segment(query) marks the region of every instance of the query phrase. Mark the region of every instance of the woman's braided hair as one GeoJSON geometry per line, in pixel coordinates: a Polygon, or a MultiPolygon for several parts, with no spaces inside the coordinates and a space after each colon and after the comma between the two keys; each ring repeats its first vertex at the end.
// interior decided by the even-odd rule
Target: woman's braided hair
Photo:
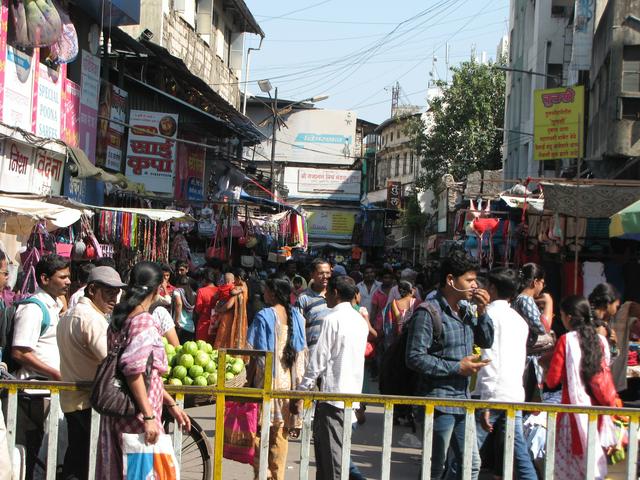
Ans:
{"type": "Polygon", "coordinates": [[[292,285],[288,279],[278,275],[273,275],[266,282],[266,286],[274,295],[276,304],[281,305],[285,308],[287,319],[287,340],[283,355],[283,362],[287,368],[291,368],[296,360],[297,354],[293,347],[293,316],[292,307],[290,301],[290,297],[292,289],[292,285]]]}
{"type": "Polygon", "coordinates": [[[564,299],[561,304],[561,310],[570,317],[570,328],[577,333],[581,352],[582,353],[580,367],[581,376],[585,385],[588,385],[591,379],[602,370],[603,350],[591,312],[591,307],[587,299],[581,296],[573,295],[564,299]]]}

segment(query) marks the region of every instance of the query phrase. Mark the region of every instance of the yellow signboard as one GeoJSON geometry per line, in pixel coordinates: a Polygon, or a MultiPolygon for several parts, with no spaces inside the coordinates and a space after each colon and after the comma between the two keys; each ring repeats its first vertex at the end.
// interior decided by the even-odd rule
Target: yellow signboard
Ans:
{"type": "Polygon", "coordinates": [[[310,236],[315,236],[331,238],[351,238],[355,222],[356,211],[326,210],[313,210],[308,212],[307,221],[310,236]]]}
{"type": "Polygon", "coordinates": [[[583,156],[583,142],[580,137],[584,138],[583,130],[584,108],[584,86],[574,86],[551,89],[534,90],[534,160],[550,160],[566,158],[577,158],[583,156]]]}

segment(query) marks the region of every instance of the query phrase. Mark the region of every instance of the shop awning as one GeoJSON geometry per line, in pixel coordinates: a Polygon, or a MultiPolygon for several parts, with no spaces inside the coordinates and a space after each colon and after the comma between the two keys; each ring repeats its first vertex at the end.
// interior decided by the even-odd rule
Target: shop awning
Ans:
{"type": "Polygon", "coordinates": [[[640,187],[632,186],[610,186],[594,185],[554,184],[542,182],[544,194],[544,209],[563,215],[584,218],[607,218],[611,217],[640,198],[640,187]]]}
{"type": "Polygon", "coordinates": [[[49,231],[67,227],[77,222],[83,213],[90,214],[90,211],[79,208],[72,208],[65,206],[34,199],[30,199],[16,196],[0,195],[0,219],[1,229],[6,233],[18,235],[28,235],[31,231],[34,225],[42,221],[46,221],[46,226],[49,231]]]}
{"type": "Polygon", "coordinates": [[[640,240],[640,200],[639,200],[613,215],[611,217],[611,221],[609,229],[609,233],[610,237],[619,237],[625,239],[640,240]]]}

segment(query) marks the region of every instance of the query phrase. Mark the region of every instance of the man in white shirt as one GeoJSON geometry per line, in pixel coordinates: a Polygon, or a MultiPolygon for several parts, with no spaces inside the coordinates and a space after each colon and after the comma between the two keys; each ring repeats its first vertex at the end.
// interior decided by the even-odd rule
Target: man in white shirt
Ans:
{"type": "MultiPolygon", "coordinates": [[[[369,327],[363,317],[351,305],[356,293],[355,281],[347,276],[334,276],[328,282],[326,297],[328,306],[332,308],[324,317],[318,341],[311,351],[309,360],[304,377],[298,387],[299,390],[309,390],[315,386],[317,380],[321,379],[321,391],[334,393],[361,394],[364,371],[364,357],[369,327]]],[[[315,457],[317,467],[316,480],[337,480],[341,478],[342,434],[344,426],[344,402],[319,402],[316,407],[313,428],[315,457]]],[[[355,402],[352,407],[356,409],[360,406],[355,402]]]]}
{"type": "MultiPolygon", "coordinates": [[[[70,271],[68,261],[57,255],[49,255],[42,258],[35,267],[35,271],[38,288],[33,296],[28,299],[29,303],[18,306],[14,319],[14,332],[11,353],[12,358],[21,366],[15,375],[22,380],[34,377],[44,377],[50,380],[58,381],[62,380],[60,372],[60,357],[56,334],[62,304],[58,298],[67,294],[70,283],[70,271]]],[[[16,443],[26,445],[27,454],[26,467],[28,472],[34,471],[36,457],[46,462],[46,439],[40,446],[40,433],[46,421],[46,403],[43,398],[33,398],[28,406],[19,401],[18,416],[18,425],[24,425],[17,430],[16,443]],[[35,419],[31,422],[26,418],[35,419]],[[42,455],[38,455],[39,449],[42,455]]],[[[42,473],[42,469],[38,464],[34,477],[42,473]]],[[[60,431],[64,431],[64,418],[61,418],[60,431]]],[[[58,447],[59,453],[66,446],[59,442],[58,447]]]]}
{"type": "MultiPolygon", "coordinates": [[[[96,370],[107,354],[107,332],[109,324],[107,316],[111,314],[117,302],[118,295],[125,286],[116,270],[107,266],[93,268],[88,277],[85,295],[80,298],[76,306],[65,313],[60,320],[57,331],[57,338],[60,350],[62,380],[68,382],[91,382],[95,377],[96,370]]],[[[64,391],[60,393],[61,407],[67,421],[68,445],[64,460],[63,479],[82,479],[88,477],[91,415],[90,394],[86,391],[64,391]]]]}
{"type": "Polygon", "coordinates": [[[381,287],[381,282],[377,281],[375,269],[370,265],[364,266],[363,274],[364,276],[363,281],[357,284],[358,289],[360,293],[360,306],[366,308],[366,311],[370,313],[372,309],[372,302],[373,296],[381,287]]]}
{"type": "Polygon", "coordinates": [[[13,359],[21,365],[16,376],[21,379],[38,376],[57,381],[61,381],[59,351],[56,336],[56,332],[62,305],[58,298],[66,294],[70,284],[70,271],[68,261],[57,255],[49,255],[42,258],[36,266],[35,270],[38,288],[32,298],[36,303],[30,303],[19,306],[15,314],[14,331],[11,354],[13,359]]]}
{"type": "MultiPolygon", "coordinates": [[[[486,310],[494,324],[494,340],[491,348],[482,349],[482,357],[492,361],[478,372],[475,393],[482,401],[524,402],[525,396],[523,377],[526,359],[526,347],[529,329],[525,320],[514,310],[510,307],[509,301],[517,295],[519,283],[518,273],[511,269],[502,268],[491,271],[488,276],[488,291],[492,300],[486,310]]],[[[537,475],[523,434],[522,412],[517,412],[516,417],[514,447],[515,466],[518,478],[524,480],[537,480],[537,475]]],[[[485,410],[478,413],[477,424],[478,446],[481,450],[490,433],[496,428],[503,434],[505,425],[505,411],[485,410]]],[[[502,460],[496,462],[496,475],[501,476],[502,460]]]]}

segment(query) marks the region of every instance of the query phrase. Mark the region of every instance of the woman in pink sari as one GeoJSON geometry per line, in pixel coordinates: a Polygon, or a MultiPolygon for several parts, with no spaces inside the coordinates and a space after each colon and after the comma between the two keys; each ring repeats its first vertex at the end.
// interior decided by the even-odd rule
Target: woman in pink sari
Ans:
{"type": "Polygon", "coordinates": [[[146,444],[155,444],[163,431],[162,420],[162,409],[165,404],[176,421],[187,432],[190,428],[189,418],[164,389],[161,375],[167,371],[167,359],[165,353],[160,325],[148,311],[155,299],[163,278],[162,270],[157,264],[150,262],[141,262],[134,267],[131,273],[129,286],[120,303],[115,307],[108,333],[108,342],[110,350],[122,332],[126,332],[126,345],[121,354],[118,366],[125,377],[131,393],[137,406],[138,414],[132,417],[114,417],[102,416],[97,459],[96,478],[105,479],[123,479],[122,433],[143,433],[146,444]],[[146,372],[149,358],[152,358],[150,372],[146,372]]]}
{"type": "MultiPolygon", "coordinates": [[[[552,389],[562,384],[562,403],[583,406],[621,406],[609,368],[609,346],[605,337],[596,333],[595,324],[592,317],[590,304],[585,298],[578,296],[569,296],[561,303],[561,316],[563,324],[569,332],[558,339],[545,382],[552,389]]],[[[555,465],[555,478],[569,480],[586,478],[587,464],[586,460],[588,419],[586,414],[559,413],[557,420],[557,431],[555,465]]],[[[605,479],[607,472],[607,462],[604,449],[614,446],[616,442],[611,417],[602,415],[599,419],[596,442],[601,448],[596,448],[596,464],[595,479],[605,479]]]]}

